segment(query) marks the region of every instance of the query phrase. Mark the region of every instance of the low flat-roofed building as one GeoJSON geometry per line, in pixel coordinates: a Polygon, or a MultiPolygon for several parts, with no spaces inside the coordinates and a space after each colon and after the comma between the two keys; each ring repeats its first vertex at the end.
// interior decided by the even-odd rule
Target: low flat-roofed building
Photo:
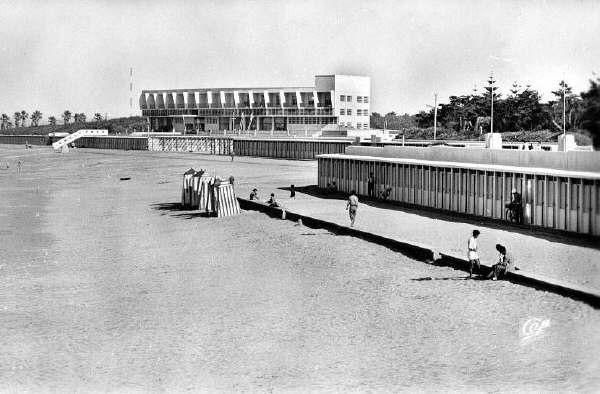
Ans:
{"type": "Polygon", "coordinates": [[[325,126],[335,124],[350,128],[369,129],[370,99],[370,78],[363,76],[341,75],[316,75],[314,87],[267,87],[245,88],[209,88],[187,89],[143,90],[139,99],[140,108],[143,116],[148,117],[151,132],[176,132],[184,134],[204,134],[226,130],[231,131],[235,130],[280,132],[284,131],[293,134],[319,131],[325,126]]]}

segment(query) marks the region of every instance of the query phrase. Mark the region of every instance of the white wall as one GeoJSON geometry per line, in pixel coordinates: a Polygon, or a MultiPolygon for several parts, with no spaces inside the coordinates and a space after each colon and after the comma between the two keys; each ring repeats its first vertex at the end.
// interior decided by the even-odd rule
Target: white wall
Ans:
{"type": "Polygon", "coordinates": [[[336,113],[339,117],[339,123],[345,125],[349,122],[352,127],[356,127],[357,123],[369,125],[369,120],[371,97],[371,88],[370,77],[345,75],[334,75],[335,91],[335,96],[332,100],[336,113]],[[357,102],[357,96],[368,96],[368,103],[361,103],[357,102]],[[340,109],[346,110],[351,109],[353,115],[340,115],[340,109]],[[351,96],[351,101],[340,101],[340,95],[351,96]],[[361,112],[366,111],[366,115],[357,116],[357,110],[361,108],[361,112]]]}

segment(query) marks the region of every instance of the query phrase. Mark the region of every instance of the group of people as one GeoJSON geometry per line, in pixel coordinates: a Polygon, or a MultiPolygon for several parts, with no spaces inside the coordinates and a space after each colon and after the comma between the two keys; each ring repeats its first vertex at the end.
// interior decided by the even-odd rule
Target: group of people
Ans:
{"type": "MultiPolygon", "coordinates": [[[[502,277],[507,273],[514,269],[518,269],[515,265],[514,257],[509,253],[504,245],[496,244],[495,248],[498,253],[497,262],[493,265],[491,270],[485,278],[495,280],[502,277]]],[[[469,270],[469,278],[472,278],[474,268],[476,267],[479,272],[481,269],[478,248],[478,238],[480,234],[480,230],[473,230],[472,235],[468,241],[468,251],[467,255],[469,262],[470,269],[469,270]]]]}
{"type": "MultiPolygon", "coordinates": [[[[513,255],[507,251],[506,245],[496,244],[496,249],[498,253],[498,257],[496,262],[486,277],[488,279],[496,280],[504,276],[508,272],[514,269],[518,269],[515,265],[513,255]]],[[[468,257],[470,269],[469,270],[469,278],[472,278],[474,269],[476,266],[478,271],[481,271],[481,267],[478,249],[478,238],[480,234],[480,230],[473,230],[472,235],[468,241],[468,257]]],[[[346,210],[348,211],[350,222],[350,226],[353,227],[355,222],[359,203],[358,197],[353,189],[347,199],[346,210]]]]}
{"type": "MultiPolygon", "coordinates": [[[[0,169],[6,170],[10,169],[10,163],[7,161],[5,164],[4,162],[0,164],[0,169]]],[[[17,173],[21,173],[22,166],[23,164],[21,160],[18,160],[16,164],[17,173]]]]}
{"type": "MultiPolygon", "coordinates": [[[[282,206],[276,199],[275,194],[271,193],[269,198],[265,203],[271,207],[277,207],[281,208],[282,206]]],[[[260,199],[257,188],[253,188],[250,194],[249,199],[250,200],[256,201],[260,201],[260,199]]],[[[290,198],[295,199],[296,192],[294,183],[290,187],[290,198]]]]}

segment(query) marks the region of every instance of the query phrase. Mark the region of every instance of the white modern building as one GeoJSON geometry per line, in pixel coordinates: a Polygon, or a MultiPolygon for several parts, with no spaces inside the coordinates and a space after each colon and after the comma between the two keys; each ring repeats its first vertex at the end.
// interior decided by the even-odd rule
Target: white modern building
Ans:
{"type": "Polygon", "coordinates": [[[235,130],[280,132],[285,131],[291,134],[320,131],[326,125],[338,125],[349,128],[362,129],[369,129],[370,99],[370,78],[363,76],[341,75],[316,75],[314,86],[306,87],[210,88],[154,90],[143,90],[140,96],[139,102],[142,115],[148,118],[151,132],[178,132],[184,134],[203,134],[227,130],[235,130]]]}

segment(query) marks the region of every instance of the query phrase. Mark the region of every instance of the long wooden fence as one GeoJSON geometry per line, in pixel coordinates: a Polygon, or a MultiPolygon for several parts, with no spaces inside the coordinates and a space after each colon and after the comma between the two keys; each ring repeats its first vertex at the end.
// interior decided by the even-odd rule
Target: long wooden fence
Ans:
{"type": "Polygon", "coordinates": [[[363,195],[368,195],[368,174],[373,173],[376,194],[390,187],[389,200],[414,205],[497,219],[507,219],[505,204],[509,202],[513,187],[522,195],[524,223],[529,225],[600,236],[600,172],[592,172],[482,164],[365,156],[337,155],[318,156],[318,186],[324,188],[329,184],[335,182],[339,191],[347,192],[354,190],[363,195]]]}
{"type": "Polygon", "coordinates": [[[300,139],[264,139],[234,138],[234,150],[236,155],[291,159],[302,160],[313,160],[319,155],[323,154],[344,153],[346,147],[352,144],[347,140],[300,139]]]}
{"type": "Polygon", "coordinates": [[[195,136],[150,136],[148,139],[148,150],[155,151],[182,152],[196,152],[208,154],[223,155],[229,155],[233,146],[232,139],[227,137],[195,136]]]}
{"type": "Polygon", "coordinates": [[[148,150],[148,139],[145,137],[133,137],[111,136],[105,136],[101,137],[81,137],[74,142],[74,145],[79,148],[111,149],[126,150],[148,150]]]}
{"type": "Polygon", "coordinates": [[[47,145],[51,144],[51,138],[47,136],[43,135],[0,135],[0,144],[20,144],[43,145],[47,145]]]}

